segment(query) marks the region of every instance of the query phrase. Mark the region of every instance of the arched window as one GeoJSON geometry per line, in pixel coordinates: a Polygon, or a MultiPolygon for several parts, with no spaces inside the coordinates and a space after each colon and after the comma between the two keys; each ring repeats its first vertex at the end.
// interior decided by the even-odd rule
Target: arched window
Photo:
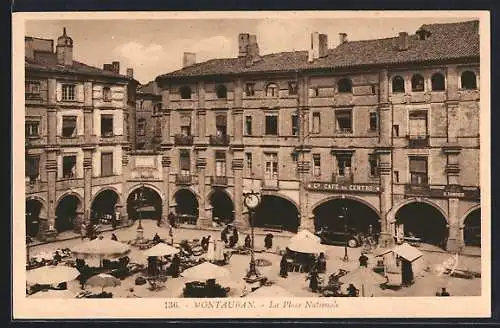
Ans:
{"type": "Polygon", "coordinates": [[[217,99],[218,98],[227,98],[227,89],[225,85],[217,85],[216,90],[217,99]]]}
{"type": "Polygon", "coordinates": [[[461,85],[462,89],[477,89],[477,87],[476,74],[470,71],[466,71],[461,74],[461,85]]]}
{"type": "Polygon", "coordinates": [[[412,87],[412,91],[417,92],[424,91],[424,78],[419,74],[414,74],[411,80],[412,87]]]}
{"type": "Polygon", "coordinates": [[[279,89],[277,85],[273,83],[271,83],[267,85],[266,90],[266,96],[269,97],[278,97],[279,93],[279,89]]]}
{"type": "Polygon", "coordinates": [[[180,89],[181,99],[191,99],[191,94],[192,92],[190,87],[188,86],[182,86],[180,89]]]}
{"type": "Polygon", "coordinates": [[[344,78],[340,80],[339,80],[337,84],[338,92],[341,93],[351,93],[352,91],[352,84],[349,78],[344,78]]]}
{"type": "Polygon", "coordinates": [[[405,84],[404,79],[400,76],[395,76],[392,80],[392,92],[395,93],[401,92],[405,92],[405,84]]]}
{"type": "Polygon", "coordinates": [[[443,74],[439,73],[436,73],[432,75],[431,80],[432,91],[444,91],[445,89],[445,79],[443,74]]]}

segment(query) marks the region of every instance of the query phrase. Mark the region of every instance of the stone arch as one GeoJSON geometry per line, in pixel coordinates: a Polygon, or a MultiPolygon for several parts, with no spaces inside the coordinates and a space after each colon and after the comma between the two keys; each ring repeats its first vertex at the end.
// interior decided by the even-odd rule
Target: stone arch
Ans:
{"type": "Polygon", "coordinates": [[[339,199],[348,199],[359,202],[365,205],[375,212],[379,217],[380,218],[381,218],[381,214],[380,212],[374,205],[367,201],[359,197],[350,195],[332,195],[334,196],[329,196],[316,202],[311,208],[313,209],[329,201],[339,199]]]}
{"type": "Polygon", "coordinates": [[[26,197],[25,202],[25,219],[26,235],[33,238],[37,236],[41,228],[40,221],[41,218],[47,219],[47,209],[45,201],[41,197],[33,196],[30,197],[26,197]]]}
{"type": "Polygon", "coordinates": [[[121,198],[121,193],[115,188],[111,186],[106,186],[98,190],[94,195],[90,204],[90,211],[91,209],[90,218],[91,222],[97,223],[102,222],[101,219],[107,219],[103,222],[108,222],[109,225],[115,221],[112,221],[120,215],[116,215],[117,207],[123,206],[121,198]],[[103,197],[110,196],[113,198],[111,200],[103,197]],[[114,201],[114,204],[109,203],[109,201],[114,201]],[[108,195],[111,192],[113,195],[108,195]]]}
{"type": "Polygon", "coordinates": [[[192,224],[196,224],[199,217],[200,211],[200,197],[192,188],[184,187],[183,188],[179,188],[172,194],[173,200],[175,204],[175,210],[178,222],[192,224]],[[182,196],[183,193],[186,197],[178,198],[182,196]]]}
{"type": "Polygon", "coordinates": [[[76,229],[78,225],[80,220],[83,213],[84,201],[80,194],[73,191],[69,191],[64,193],[58,198],[55,209],[55,229],[60,232],[76,229]],[[71,198],[75,199],[72,202],[71,198]]]}
{"type": "Polygon", "coordinates": [[[257,227],[279,228],[286,231],[297,232],[300,224],[300,209],[294,201],[288,197],[279,193],[269,192],[265,192],[261,194],[261,204],[256,208],[254,216],[254,226],[257,227]]]}
{"type": "Polygon", "coordinates": [[[127,214],[130,219],[154,219],[156,220],[162,217],[163,203],[164,202],[161,190],[152,184],[142,183],[144,184],[139,184],[130,189],[126,199],[127,214]],[[141,193],[144,198],[142,200],[134,198],[140,196],[141,193]],[[148,210],[144,211],[137,210],[140,208],[149,208],[148,210]],[[142,193],[138,192],[144,188],[142,193]]]}
{"type": "Polygon", "coordinates": [[[142,187],[147,187],[157,192],[163,202],[165,201],[163,192],[162,192],[160,188],[159,189],[156,185],[149,183],[138,183],[129,188],[127,195],[128,196],[124,199],[127,200],[133,192],[142,187]]]}
{"type": "Polygon", "coordinates": [[[287,200],[293,204],[297,209],[301,209],[300,208],[297,202],[290,197],[284,194],[278,192],[270,191],[261,191],[261,197],[264,196],[273,196],[283,198],[287,200]]]}
{"type": "Polygon", "coordinates": [[[56,202],[56,209],[57,207],[57,206],[60,202],[63,199],[67,196],[71,195],[75,196],[79,199],[80,203],[79,209],[83,208],[84,200],[83,201],[83,196],[78,193],[79,192],[71,191],[67,191],[60,195],[56,202]]]}
{"type": "Polygon", "coordinates": [[[92,198],[92,202],[91,203],[94,201],[99,194],[107,190],[109,190],[113,191],[118,195],[118,199],[117,204],[123,205],[122,193],[115,187],[113,186],[105,186],[101,188],[96,192],[95,192],[92,198]]]}
{"type": "Polygon", "coordinates": [[[394,224],[396,220],[396,214],[402,207],[406,205],[414,202],[418,202],[425,203],[432,206],[438,210],[446,220],[447,224],[449,224],[449,221],[446,212],[436,203],[432,201],[425,198],[412,197],[412,198],[405,199],[405,200],[392,207],[387,214],[386,217],[387,222],[391,224],[394,224]]]}
{"type": "Polygon", "coordinates": [[[234,201],[229,192],[225,188],[221,188],[213,187],[208,193],[206,199],[207,203],[211,205],[212,219],[217,220],[226,223],[230,223],[234,221],[235,215],[235,208],[234,201]],[[223,195],[222,198],[215,198],[217,194],[223,195]]]}
{"type": "Polygon", "coordinates": [[[26,197],[26,202],[30,200],[35,200],[41,203],[42,205],[42,211],[44,211],[40,213],[40,217],[42,217],[42,213],[44,215],[43,218],[47,218],[47,210],[48,212],[47,202],[44,198],[36,195],[31,195],[26,197]]]}
{"type": "Polygon", "coordinates": [[[460,232],[463,238],[465,246],[481,246],[481,225],[482,221],[481,214],[481,206],[478,204],[467,211],[460,221],[460,232]]]}
{"type": "Polygon", "coordinates": [[[463,229],[465,222],[465,221],[470,214],[476,210],[481,209],[481,204],[477,204],[468,209],[465,213],[461,218],[459,222],[460,224],[459,228],[463,229]]]}
{"type": "Polygon", "coordinates": [[[188,190],[193,194],[194,194],[198,202],[202,201],[201,200],[201,196],[198,193],[193,187],[187,186],[183,186],[175,189],[170,195],[170,204],[175,204],[175,195],[178,191],[183,190],[188,190]]]}

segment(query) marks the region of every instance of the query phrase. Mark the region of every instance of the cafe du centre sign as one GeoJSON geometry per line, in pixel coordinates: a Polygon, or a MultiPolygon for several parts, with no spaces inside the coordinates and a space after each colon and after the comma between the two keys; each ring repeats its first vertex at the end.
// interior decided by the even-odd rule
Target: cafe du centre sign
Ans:
{"type": "Polygon", "coordinates": [[[371,184],[354,184],[346,185],[331,183],[315,182],[311,182],[306,185],[307,190],[317,191],[330,192],[351,192],[374,193],[378,193],[382,191],[379,185],[371,184]]]}

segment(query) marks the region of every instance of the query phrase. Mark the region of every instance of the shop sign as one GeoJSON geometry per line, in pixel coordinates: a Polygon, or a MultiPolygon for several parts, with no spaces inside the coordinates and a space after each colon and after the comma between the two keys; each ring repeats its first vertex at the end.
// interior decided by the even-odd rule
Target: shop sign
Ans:
{"type": "Polygon", "coordinates": [[[311,182],[306,185],[306,189],[314,191],[335,192],[350,192],[373,193],[378,193],[382,190],[379,185],[371,184],[355,184],[345,185],[333,183],[311,182]]]}
{"type": "Polygon", "coordinates": [[[480,200],[480,189],[476,187],[465,187],[458,185],[436,186],[428,185],[430,186],[406,185],[405,190],[405,196],[414,196],[434,198],[456,198],[470,200],[480,200]]]}

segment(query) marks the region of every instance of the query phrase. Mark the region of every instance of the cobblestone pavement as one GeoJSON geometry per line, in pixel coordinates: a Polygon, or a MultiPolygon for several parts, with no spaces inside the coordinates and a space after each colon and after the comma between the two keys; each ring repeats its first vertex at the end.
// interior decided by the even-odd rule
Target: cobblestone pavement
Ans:
{"type": "MultiPolygon", "coordinates": [[[[383,290],[377,287],[371,289],[374,296],[433,296],[442,287],[446,287],[452,296],[476,296],[481,295],[481,278],[467,279],[438,276],[432,269],[450,256],[450,254],[439,252],[424,252],[424,259],[430,270],[417,277],[414,285],[396,290],[383,290]]],[[[311,297],[317,295],[309,291],[305,273],[291,272],[287,279],[279,277],[279,265],[280,257],[272,253],[257,253],[256,258],[266,259],[272,262],[271,266],[260,268],[261,272],[268,278],[298,297],[311,297]]],[[[137,286],[133,285],[137,274],[123,280],[120,287],[106,289],[114,294],[114,297],[128,297],[133,296],[129,289],[134,288],[133,294],[138,297],[180,297],[185,283],[185,278],[168,278],[164,289],[153,292],[148,290],[147,285],[137,286]]],[[[358,258],[360,254],[361,248],[347,249],[350,260],[347,264],[343,262],[344,248],[340,246],[326,246],[327,266],[327,272],[323,276],[326,281],[328,276],[339,268],[352,270],[358,267],[358,258]]],[[[230,278],[224,280],[223,284],[231,288],[230,296],[239,297],[244,286],[242,279],[248,268],[250,256],[240,255],[233,255],[227,267],[231,274],[230,278]]],[[[60,248],[70,248],[81,243],[81,238],[34,246],[29,249],[31,255],[53,251],[60,248]]],[[[218,239],[220,235],[220,231],[204,231],[180,228],[174,230],[174,242],[178,242],[183,239],[193,239],[208,235],[218,239]]],[[[170,240],[167,226],[157,227],[155,221],[144,220],[142,224],[144,228],[144,237],[152,239],[156,232],[164,239],[170,240]]],[[[114,231],[119,241],[127,241],[136,238],[136,225],[114,231]]],[[[467,257],[463,256],[460,261],[474,272],[480,272],[481,259],[477,257],[467,257]]],[[[290,236],[276,235],[273,240],[273,248],[285,249],[290,236]]],[[[132,262],[145,263],[146,259],[142,256],[143,251],[133,249],[129,255],[132,262]]],[[[264,238],[263,234],[257,234],[255,242],[256,249],[264,249],[264,238]]],[[[81,291],[78,281],[73,281],[68,284],[68,289],[76,294],[81,291]]],[[[376,263],[375,257],[369,254],[369,266],[376,263]]],[[[104,238],[110,238],[112,232],[103,232],[104,238]]],[[[240,235],[239,243],[243,243],[245,235],[240,235]]]]}

